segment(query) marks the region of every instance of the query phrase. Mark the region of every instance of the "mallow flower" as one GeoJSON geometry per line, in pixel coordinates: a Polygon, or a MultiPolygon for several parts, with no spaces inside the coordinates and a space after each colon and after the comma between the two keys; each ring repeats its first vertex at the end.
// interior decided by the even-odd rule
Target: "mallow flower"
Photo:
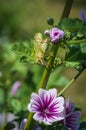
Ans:
{"type": "Polygon", "coordinates": [[[80,11],[80,18],[85,24],[86,22],[86,18],[84,12],[84,10],[82,8],[80,11]]]}
{"type": "Polygon", "coordinates": [[[24,130],[24,127],[26,123],[27,119],[25,118],[21,121],[20,128],[19,130],[24,130]]]}
{"type": "Polygon", "coordinates": [[[80,115],[81,115],[80,111],[75,111],[75,107],[74,103],[71,102],[69,97],[68,100],[65,104],[65,112],[64,110],[65,114],[65,117],[63,121],[62,122],[64,125],[65,126],[69,129],[67,130],[79,130],[79,123],[80,115]]]}
{"type": "Polygon", "coordinates": [[[57,97],[57,90],[54,88],[49,90],[39,89],[39,93],[38,94],[34,93],[33,92],[31,96],[30,103],[28,105],[28,110],[33,113],[34,113],[33,119],[39,122],[43,122],[44,124],[51,125],[53,123],[61,120],[64,119],[64,113],[63,115],[64,107],[64,98],[60,96],[61,97],[57,97]]]}
{"type": "Polygon", "coordinates": [[[64,34],[65,33],[61,30],[55,27],[49,30],[47,30],[44,32],[46,36],[49,36],[52,43],[58,43],[59,40],[63,38],[64,34]]]}

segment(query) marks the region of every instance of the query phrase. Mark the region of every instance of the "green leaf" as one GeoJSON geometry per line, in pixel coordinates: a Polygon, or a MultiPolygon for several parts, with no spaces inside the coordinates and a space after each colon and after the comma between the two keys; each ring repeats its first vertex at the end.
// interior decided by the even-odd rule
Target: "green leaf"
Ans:
{"type": "Polygon", "coordinates": [[[66,127],[64,126],[60,129],[63,130],[70,130],[66,127]]]}
{"type": "Polygon", "coordinates": [[[82,65],[78,62],[74,62],[70,61],[71,62],[66,61],[65,64],[66,67],[70,67],[75,68],[78,70],[80,70],[81,66],[82,65]]]}
{"type": "Polygon", "coordinates": [[[34,50],[32,42],[24,42],[22,43],[16,43],[12,45],[12,50],[15,54],[19,56],[20,60],[20,62],[24,62],[22,63],[26,62],[35,63],[34,52],[34,50]]]}
{"type": "Polygon", "coordinates": [[[14,123],[12,122],[10,123],[9,121],[4,128],[4,130],[11,130],[15,128],[16,127],[14,123]]]}
{"type": "Polygon", "coordinates": [[[12,49],[16,54],[20,55],[24,54],[28,54],[30,49],[29,48],[26,44],[22,43],[15,43],[14,45],[13,43],[12,49]]]}
{"type": "Polygon", "coordinates": [[[59,24],[58,26],[60,26],[58,27],[64,30],[68,30],[70,32],[82,32],[80,31],[85,32],[86,30],[86,24],[85,26],[84,22],[77,18],[71,19],[73,18],[64,18],[59,24]],[[82,30],[83,29],[85,30],[82,30]]]}
{"type": "Polygon", "coordinates": [[[28,43],[28,42],[19,43],[15,43],[12,47],[12,51],[16,53],[15,54],[19,56],[20,62],[24,62],[22,63],[27,62],[29,62],[33,64],[40,64],[46,66],[47,61],[48,57],[49,59],[50,53],[48,55],[47,51],[48,53],[48,49],[49,47],[50,50],[51,45],[50,48],[48,45],[48,48],[47,47],[48,43],[47,45],[47,41],[46,39],[44,40],[42,39],[42,35],[41,33],[37,33],[34,38],[34,40],[32,40],[32,41],[28,43]]]}
{"type": "Polygon", "coordinates": [[[83,64],[86,63],[86,53],[82,53],[80,45],[73,45],[69,46],[69,51],[66,53],[65,58],[65,64],[68,68],[69,65],[69,67],[73,67],[79,70],[80,69],[81,69],[83,64]]]}
{"type": "Polygon", "coordinates": [[[86,121],[84,121],[80,123],[80,130],[86,130],[86,121]]]}
{"type": "Polygon", "coordinates": [[[86,54],[86,43],[82,43],[80,44],[81,50],[81,52],[86,54]]]}
{"type": "Polygon", "coordinates": [[[71,19],[73,18],[65,18],[59,23],[58,27],[63,30],[64,30],[65,34],[65,39],[70,40],[71,39],[75,40],[76,39],[86,39],[86,24],[84,24],[84,22],[77,18],[71,19]]]}
{"type": "Polygon", "coordinates": [[[12,109],[14,113],[16,113],[20,111],[21,111],[22,107],[22,104],[19,100],[15,99],[11,99],[10,104],[12,109]]]}

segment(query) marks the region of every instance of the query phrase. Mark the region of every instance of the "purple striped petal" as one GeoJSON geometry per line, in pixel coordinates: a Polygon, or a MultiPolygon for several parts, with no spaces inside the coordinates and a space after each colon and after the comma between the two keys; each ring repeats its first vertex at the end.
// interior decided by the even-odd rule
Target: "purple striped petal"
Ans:
{"type": "Polygon", "coordinates": [[[37,94],[33,93],[32,93],[30,102],[32,103],[28,104],[28,108],[30,112],[35,112],[40,110],[41,108],[42,110],[42,105],[43,107],[42,102],[40,98],[37,94]]]}
{"type": "Polygon", "coordinates": [[[62,120],[62,124],[63,124],[70,130],[79,130],[79,120],[81,115],[80,111],[75,111],[75,107],[74,103],[70,102],[70,100],[68,97],[68,102],[66,102],[65,109],[65,117],[63,121],[62,120]]]}

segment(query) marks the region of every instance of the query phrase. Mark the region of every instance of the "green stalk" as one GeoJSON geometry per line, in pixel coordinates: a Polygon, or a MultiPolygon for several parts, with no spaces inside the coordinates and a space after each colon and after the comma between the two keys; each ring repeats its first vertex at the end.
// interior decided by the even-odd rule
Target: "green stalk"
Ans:
{"type": "Polygon", "coordinates": [[[72,40],[67,42],[67,44],[75,44],[86,43],[86,39],[82,40],[72,40]]]}
{"type": "Polygon", "coordinates": [[[51,72],[54,61],[57,51],[59,47],[59,42],[58,45],[55,45],[55,43],[52,47],[51,51],[51,55],[48,62],[48,68],[45,68],[41,81],[38,87],[38,89],[41,88],[46,88],[46,86],[48,82],[49,77],[51,72]]]}
{"type": "MultiPolygon", "coordinates": [[[[59,47],[58,43],[56,46],[55,43],[52,47],[51,52],[52,55],[49,59],[48,64],[48,68],[45,68],[42,78],[38,87],[38,89],[41,88],[46,88],[47,83],[52,69],[52,66],[54,62],[55,57],[57,53],[59,47]]],[[[73,0],[66,0],[66,1],[63,13],[61,19],[62,19],[69,16],[70,11],[72,6],[73,0]]],[[[24,130],[31,130],[32,127],[34,122],[32,118],[33,118],[33,113],[30,113],[28,117],[27,121],[25,125],[24,130]]]]}
{"type": "Polygon", "coordinates": [[[76,80],[81,74],[84,70],[84,68],[71,80],[61,91],[62,92],[59,92],[58,96],[62,95],[68,88],[69,90],[69,88],[76,80]]]}
{"type": "Polygon", "coordinates": [[[60,21],[64,18],[67,18],[69,16],[72,6],[74,0],[66,0],[66,1],[62,15],[60,21]]]}

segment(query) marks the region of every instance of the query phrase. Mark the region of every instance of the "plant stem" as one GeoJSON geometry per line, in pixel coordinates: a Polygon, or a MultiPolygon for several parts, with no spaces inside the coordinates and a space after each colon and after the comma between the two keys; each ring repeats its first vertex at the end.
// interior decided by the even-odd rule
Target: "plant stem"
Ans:
{"type": "Polygon", "coordinates": [[[64,87],[58,95],[59,96],[63,94],[73,83],[81,74],[84,70],[84,68],[71,80],[65,87],[64,87]]]}
{"type": "MultiPolygon", "coordinates": [[[[51,51],[52,56],[49,58],[48,64],[48,68],[45,68],[42,78],[38,87],[38,89],[41,88],[46,88],[47,83],[52,69],[52,66],[54,62],[55,57],[57,53],[57,51],[59,47],[58,43],[57,45],[53,45],[51,51]]],[[[61,20],[66,17],[68,17],[72,6],[73,0],[66,0],[66,1],[63,13],[61,17],[61,20]]],[[[25,125],[24,130],[31,130],[32,128],[33,122],[34,122],[32,118],[33,116],[33,115],[31,112],[28,117],[27,121],[25,125]]]]}
{"type": "Polygon", "coordinates": [[[49,59],[48,64],[48,68],[45,68],[41,81],[38,87],[38,89],[41,88],[46,88],[46,86],[48,82],[49,77],[51,72],[54,61],[57,51],[59,47],[59,42],[58,45],[55,45],[55,43],[52,47],[51,52],[52,54],[49,59]]]}
{"type": "Polygon", "coordinates": [[[70,13],[72,6],[74,0],[66,0],[66,1],[63,12],[61,18],[61,20],[64,18],[68,17],[70,13]]]}
{"type": "Polygon", "coordinates": [[[86,39],[82,40],[72,40],[67,42],[67,44],[75,44],[86,43],[86,39]]]}

